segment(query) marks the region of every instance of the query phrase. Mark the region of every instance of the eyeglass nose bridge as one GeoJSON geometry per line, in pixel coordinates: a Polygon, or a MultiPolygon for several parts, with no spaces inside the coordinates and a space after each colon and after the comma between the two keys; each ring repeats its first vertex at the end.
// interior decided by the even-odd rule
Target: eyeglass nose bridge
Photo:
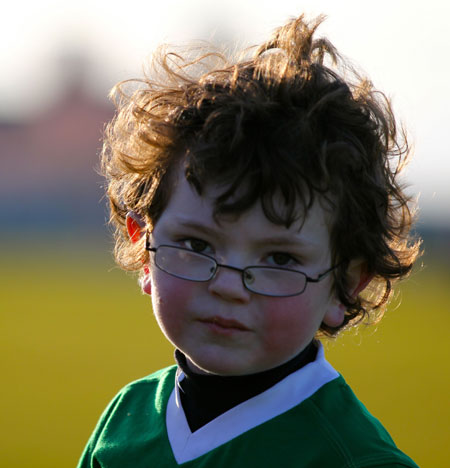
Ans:
{"type": "Polygon", "coordinates": [[[221,264],[216,261],[215,264],[214,270],[212,274],[211,279],[213,279],[217,274],[218,269],[221,268],[227,269],[238,272],[241,274],[241,278],[245,286],[244,276],[248,268],[244,268],[244,269],[237,267],[231,265],[221,264]]]}
{"type": "Polygon", "coordinates": [[[255,292],[250,287],[255,278],[249,271],[252,267],[241,268],[230,265],[225,264],[221,264],[215,261],[215,267],[209,280],[211,280],[215,278],[219,269],[222,268],[238,272],[241,278],[242,284],[244,288],[251,292],[255,292]]]}

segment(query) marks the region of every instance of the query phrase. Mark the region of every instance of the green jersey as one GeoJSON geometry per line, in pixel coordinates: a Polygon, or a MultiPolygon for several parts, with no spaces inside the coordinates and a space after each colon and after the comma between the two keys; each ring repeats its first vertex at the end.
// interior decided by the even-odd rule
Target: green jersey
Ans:
{"type": "Polygon", "coordinates": [[[172,468],[180,466],[187,468],[257,468],[272,467],[321,468],[418,467],[413,461],[399,450],[378,420],[371,415],[356,397],[344,380],[326,361],[320,348],[316,360],[294,372],[267,390],[232,408],[192,433],[189,428],[180,401],[176,378],[183,379],[183,373],[176,377],[176,366],[164,369],[128,385],[117,395],[104,412],[82,455],[78,468],[172,468]]]}

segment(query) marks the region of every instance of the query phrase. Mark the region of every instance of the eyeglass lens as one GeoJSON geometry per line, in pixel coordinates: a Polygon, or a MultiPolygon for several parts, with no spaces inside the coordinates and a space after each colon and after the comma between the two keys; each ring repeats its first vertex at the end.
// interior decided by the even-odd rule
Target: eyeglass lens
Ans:
{"type": "Polygon", "coordinates": [[[198,281],[207,281],[212,277],[216,268],[216,264],[214,260],[200,254],[191,251],[178,248],[173,248],[166,246],[162,246],[157,249],[155,258],[155,262],[158,267],[170,274],[183,278],[198,281]]]}

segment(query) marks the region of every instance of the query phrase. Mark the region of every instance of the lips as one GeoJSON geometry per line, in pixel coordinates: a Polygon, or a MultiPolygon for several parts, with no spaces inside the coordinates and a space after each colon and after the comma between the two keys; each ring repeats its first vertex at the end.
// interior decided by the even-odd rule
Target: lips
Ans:
{"type": "Polygon", "coordinates": [[[225,329],[233,330],[250,331],[247,327],[238,321],[233,319],[228,319],[217,316],[201,320],[201,322],[209,324],[225,329]]]}

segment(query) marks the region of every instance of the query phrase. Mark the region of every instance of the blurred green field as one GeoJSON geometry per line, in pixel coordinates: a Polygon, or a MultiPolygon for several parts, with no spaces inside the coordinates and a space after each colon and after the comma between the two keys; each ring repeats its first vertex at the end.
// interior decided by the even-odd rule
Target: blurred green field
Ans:
{"type": "MultiPolygon", "coordinates": [[[[50,249],[46,246],[19,255],[13,250],[2,254],[0,310],[2,335],[1,346],[1,371],[3,379],[1,405],[1,435],[0,468],[61,468],[74,466],[102,410],[115,393],[125,384],[173,362],[171,346],[164,341],[152,317],[149,299],[141,295],[135,280],[114,267],[103,246],[97,251],[72,250],[71,256],[63,245],[50,249]]],[[[422,467],[444,468],[448,466],[448,453],[450,410],[449,400],[450,390],[448,331],[450,327],[450,270],[431,262],[401,287],[401,304],[395,300],[377,330],[362,327],[359,334],[350,333],[326,345],[328,358],[343,375],[372,413],[381,419],[399,446],[422,467]]]]}

